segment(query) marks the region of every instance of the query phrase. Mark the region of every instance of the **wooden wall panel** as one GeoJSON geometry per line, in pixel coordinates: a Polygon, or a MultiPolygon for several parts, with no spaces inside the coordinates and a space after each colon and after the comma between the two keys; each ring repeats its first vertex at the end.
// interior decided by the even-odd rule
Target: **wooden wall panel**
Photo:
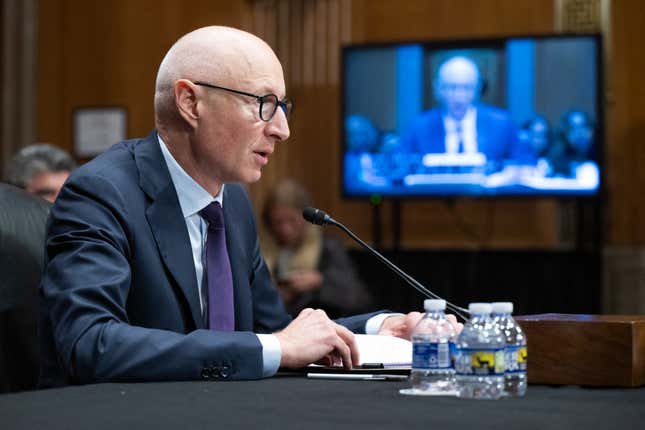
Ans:
{"type": "Polygon", "coordinates": [[[23,147],[33,143],[35,139],[35,110],[37,89],[35,85],[36,77],[37,17],[38,0],[3,0],[0,4],[0,49],[2,57],[0,61],[0,178],[4,177],[4,169],[12,156],[23,147]]]}
{"type": "Polygon", "coordinates": [[[64,79],[63,32],[63,18],[66,9],[59,2],[41,0],[39,4],[37,70],[36,74],[37,78],[37,140],[56,144],[71,150],[71,136],[65,135],[64,126],[71,119],[66,110],[65,104],[63,83],[64,79]]]}
{"type": "Polygon", "coordinates": [[[420,40],[430,38],[474,37],[495,36],[511,34],[530,34],[549,33],[553,31],[554,12],[552,0],[515,1],[511,0],[444,0],[422,1],[359,0],[352,2],[353,32],[353,42],[369,42],[399,40],[420,40]]]}
{"type": "Polygon", "coordinates": [[[611,25],[612,32],[609,49],[609,54],[611,61],[608,71],[609,92],[606,113],[608,123],[606,152],[609,171],[608,208],[609,243],[613,245],[645,246],[645,199],[642,194],[645,187],[645,88],[643,84],[643,72],[645,68],[645,58],[643,54],[643,45],[645,41],[645,8],[640,0],[621,0],[612,2],[611,25]]]}

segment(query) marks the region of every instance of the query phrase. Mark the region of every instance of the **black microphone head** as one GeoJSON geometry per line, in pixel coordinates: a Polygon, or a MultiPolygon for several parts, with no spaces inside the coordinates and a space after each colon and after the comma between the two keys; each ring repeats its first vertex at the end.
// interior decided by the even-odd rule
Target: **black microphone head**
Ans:
{"type": "Polygon", "coordinates": [[[317,225],[321,225],[329,223],[332,219],[328,214],[323,211],[316,208],[310,207],[306,207],[303,211],[302,215],[305,220],[309,222],[317,225]]]}

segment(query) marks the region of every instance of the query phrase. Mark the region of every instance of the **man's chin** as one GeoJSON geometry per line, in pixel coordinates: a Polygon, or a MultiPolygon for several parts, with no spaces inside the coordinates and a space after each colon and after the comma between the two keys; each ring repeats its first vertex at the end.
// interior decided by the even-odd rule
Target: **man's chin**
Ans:
{"type": "Polygon", "coordinates": [[[250,172],[242,178],[241,177],[241,182],[245,183],[250,184],[257,182],[261,179],[262,173],[260,169],[250,172]]]}

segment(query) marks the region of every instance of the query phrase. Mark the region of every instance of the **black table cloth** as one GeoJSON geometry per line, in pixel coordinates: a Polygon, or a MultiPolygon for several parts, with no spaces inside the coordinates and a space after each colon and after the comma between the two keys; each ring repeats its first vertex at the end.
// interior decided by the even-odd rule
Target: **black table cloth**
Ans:
{"type": "Polygon", "coordinates": [[[530,386],[525,398],[507,398],[496,401],[470,400],[440,397],[412,397],[399,394],[399,389],[408,387],[408,382],[314,380],[300,377],[276,377],[258,381],[217,382],[117,383],[80,386],[4,395],[0,395],[0,426],[3,430],[20,429],[212,429],[264,428],[273,429],[417,429],[469,428],[476,429],[595,429],[610,428],[618,430],[645,428],[645,388],[630,389],[530,386]]]}

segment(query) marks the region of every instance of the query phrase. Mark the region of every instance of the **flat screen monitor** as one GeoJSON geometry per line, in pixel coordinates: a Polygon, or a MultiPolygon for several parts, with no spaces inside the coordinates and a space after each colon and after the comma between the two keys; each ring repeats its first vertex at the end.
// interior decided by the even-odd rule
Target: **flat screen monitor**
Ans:
{"type": "Polygon", "coordinates": [[[586,196],[598,193],[603,174],[600,161],[602,138],[600,37],[596,35],[559,35],[551,36],[439,41],[346,46],[342,53],[342,190],[345,197],[390,196],[440,196],[559,195],[586,196]]]}

